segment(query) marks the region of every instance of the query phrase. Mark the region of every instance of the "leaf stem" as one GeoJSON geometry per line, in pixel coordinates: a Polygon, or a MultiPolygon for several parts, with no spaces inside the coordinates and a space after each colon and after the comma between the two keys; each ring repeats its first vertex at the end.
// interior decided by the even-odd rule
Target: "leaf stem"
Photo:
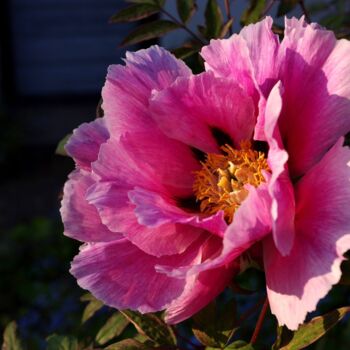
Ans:
{"type": "Polygon", "coordinates": [[[305,5],[304,0],[299,0],[299,4],[302,10],[304,15],[305,15],[305,18],[308,23],[311,23],[311,19],[307,9],[306,9],[305,5]]]}
{"type": "Polygon", "coordinates": [[[207,44],[195,33],[184,24],[179,21],[170,13],[162,7],[160,9],[161,12],[170,18],[174,22],[183,29],[189,33],[192,37],[203,45],[207,44]]]}
{"type": "Polygon", "coordinates": [[[266,298],[259,316],[255,329],[251,338],[250,343],[253,344],[255,343],[259,334],[261,330],[266,313],[269,305],[268,299],[266,296],[266,298]]]}
{"type": "MultiPolygon", "coordinates": [[[[227,18],[228,23],[231,19],[232,18],[230,5],[230,0],[225,0],[225,7],[227,18]]],[[[232,24],[229,29],[229,32],[231,36],[233,33],[232,26],[232,24]]]]}

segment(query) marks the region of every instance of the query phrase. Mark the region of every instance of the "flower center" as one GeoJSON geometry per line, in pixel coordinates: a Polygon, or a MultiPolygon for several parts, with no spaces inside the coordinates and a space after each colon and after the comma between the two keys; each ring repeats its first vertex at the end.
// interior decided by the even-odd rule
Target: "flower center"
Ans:
{"type": "Polygon", "coordinates": [[[201,212],[211,215],[223,209],[225,219],[228,223],[232,222],[235,211],[246,198],[248,194],[248,190],[244,186],[248,184],[258,187],[260,183],[264,182],[263,170],[270,171],[264,153],[253,150],[249,141],[245,141],[241,143],[241,149],[237,150],[227,145],[221,147],[223,154],[207,154],[205,162],[202,162],[202,169],[195,172],[195,179],[193,187],[194,193],[200,202],[200,208],[201,212]]]}

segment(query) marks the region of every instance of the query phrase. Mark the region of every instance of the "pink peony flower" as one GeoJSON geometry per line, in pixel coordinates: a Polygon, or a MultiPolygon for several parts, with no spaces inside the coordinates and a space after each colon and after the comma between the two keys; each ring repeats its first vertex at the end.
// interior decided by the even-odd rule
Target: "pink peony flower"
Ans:
{"type": "Polygon", "coordinates": [[[105,118],[79,126],[67,145],[67,151],[75,159],[76,168],[65,185],[61,211],[66,235],[85,242],[72,264],[71,271],[81,287],[87,289],[108,305],[121,309],[130,308],[144,313],[166,309],[167,322],[176,323],[188,318],[206,305],[227,286],[238,269],[237,258],[257,242],[261,243],[266,274],[269,303],[280,324],[295,330],[305,317],[340,279],[343,253],[350,248],[350,150],[343,145],[344,136],[350,129],[350,42],[336,39],[332,33],[301,19],[286,19],[285,36],[281,43],[271,30],[272,18],[267,18],[224,40],[213,40],[202,50],[206,71],[196,76],[179,60],[163,49],[156,46],[126,55],[125,66],[111,66],[102,93],[105,118]]]}

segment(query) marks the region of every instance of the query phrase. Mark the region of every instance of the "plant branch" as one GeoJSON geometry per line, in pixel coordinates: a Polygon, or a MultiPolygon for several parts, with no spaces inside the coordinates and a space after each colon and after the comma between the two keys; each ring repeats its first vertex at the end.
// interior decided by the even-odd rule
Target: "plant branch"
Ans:
{"type": "Polygon", "coordinates": [[[266,297],[265,301],[264,303],[260,314],[254,331],[250,341],[251,345],[255,343],[260,332],[262,327],[265,316],[269,306],[268,298],[266,297]]]}
{"type": "Polygon", "coordinates": [[[184,24],[177,20],[176,17],[175,17],[166,10],[164,8],[160,8],[160,11],[167,16],[172,20],[179,26],[191,35],[192,37],[203,45],[207,44],[195,33],[184,24]]]}
{"type": "Polygon", "coordinates": [[[304,0],[299,0],[299,4],[302,10],[304,15],[305,15],[305,18],[308,23],[311,23],[311,19],[307,9],[306,9],[305,5],[304,0]]]}
{"type": "MultiPolygon", "coordinates": [[[[228,23],[231,19],[232,18],[230,5],[230,0],[225,0],[225,9],[227,17],[227,18],[228,23]]],[[[233,33],[232,26],[232,24],[229,29],[229,32],[231,36],[233,33]]]]}

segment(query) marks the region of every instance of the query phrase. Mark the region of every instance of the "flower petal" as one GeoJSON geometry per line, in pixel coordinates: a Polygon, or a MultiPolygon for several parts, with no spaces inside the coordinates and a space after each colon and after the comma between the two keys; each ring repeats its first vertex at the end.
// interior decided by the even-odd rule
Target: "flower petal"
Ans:
{"type": "Polygon", "coordinates": [[[136,207],[129,200],[128,188],[124,186],[119,186],[113,182],[100,182],[90,188],[87,197],[89,203],[94,204],[98,211],[102,221],[112,232],[120,232],[134,244],[147,253],[155,256],[159,256],[183,253],[188,247],[202,235],[205,234],[201,229],[184,224],[167,221],[159,222],[159,226],[151,227],[144,226],[142,221],[138,221],[134,211],[136,207]]]}
{"type": "MultiPolygon", "coordinates": [[[[229,136],[236,147],[240,147],[240,141],[250,139],[252,135],[255,121],[253,102],[234,81],[224,78],[217,78],[210,71],[187,78],[180,78],[170,87],[153,95],[150,105],[153,118],[165,134],[172,138],[176,139],[205,152],[216,152],[220,144],[215,137],[216,130],[229,136]]],[[[232,143],[224,138],[223,143],[232,143]]]]}
{"type": "Polygon", "coordinates": [[[171,256],[158,258],[148,255],[125,239],[115,242],[90,244],[82,247],[81,252],[74,258],[70,272],[76,277],[80,286],[92,292],[94,296],[101,300],[107,305],[120,309],[130,309],[142,312],[152,312],[164,309],[176,298],[182,293],[186,283],[186,279],[172,279],[163,274],[156,273],[154,267],[158,262],[176,266],[193,263],[198,260],[199,242],[192,246],[184,253],[171,256]]]}
{"type": "Polygon", "coordinates": [[[118,140],[110,138],[101,148],[98,160],[93,163],[93,171],[104,181],[111,181],[124,182],[132,187],[139,186],[155,191],[169,193],[176,197],[186,197],[192,194],[192,189],[194,178],[193,172],[198,169],[200,165],[189,147],[175,140],[170,139],[160,132],[154,130],[152,134],[146,133],[126,133],[118,140]]]}
{"type": "Polygon", "coordinates": [[[295,206],[294,191],[287,168],[288,155],[283,147],[278,126],[278,121],[282,108],[282,95],[283,89],[280,82],[275,85],[268,98],[266,107],[265,128],[265,135],[269,145],[268,162],[272,175],[269,181],[269,192],[272,199],[271,207],[272,225],[272,231],[275,244],[282,255],[289,254],[293,245],[294,235],[294,226],[295,206]]]}
{"type": "Polygon", "coordinates": [[[91,174],[83,170],[75,170],[70,174],[69,178],[64,187],[64,193],[60,211],[64,225],[64,234],[69,237],[85,242],[100,242],[116,240],[122,237],[120,234],[109,231],[107,227],[102,224],[96,208],[88,203],[85,196],[88,189],[94,182],[91,178],[91,174]]]}
{"type": "Polygon", "coordinates": [[[333,285],[337,283],[341,276],[340,264],[343,259],[342,254],[350,248],[350,156],[350,149],[342,147],[342,138],[309,173],[299,181],[296,187],[297,210],[295,243],[290,254],[284,257],[279,254],[270,238],[264,242],[264,256],[267,281],[267,289],[272,313],[276,315],[280,325],[284,324],[292,330],[296,329],[304,320],[307,313],[314,310],[319,300],[327,294],[333,285]]]}
{"type": "Polygon", "coordinates": [[[304,174],[321,159],[328,149],[334,145],[338,138],[350,131],[350,68],[348,64],[350,57],[350,43],[346,40],[337,41],[333,32],[322,29],[315,25],[307,25],[302,18],[300,21],[295,20],[286,20],[286,34],[281,46],[281,78],[285,91],[283,99],[284,103],[280,124],[283,141],[290,156],[289,164],[291,175],[297,177],[304,174]]]}
{"type": "Polygon", "coordinates": [[[99,118],[89,123],[84,123],[74,130],[72,135],[66,145],[65,148],[67,152],[75,161],[78,166],[83,169],[90,170],[91,166],[91,163],[95,161],[98,157],[99,150],[102,143],[106,142],[109,137],[108,131],[106,127],[104,118],[99,118]]]}
{"type": "Polygon", "coordinates": [[[158,193],[151,192],[141,188],[136,188],[128,193],[129,199],[136,207],[134,211],[138,219],[139,224],[151,227],[155,227],[167,223],[177,223],[188,224],[208,231],[222,237],[227,227],[227,225],[224,219],[224,213],[221,211],[214,215],[207,217],[200,216],[195,213],[186,212],[180,208],[176,202],[173,199],[162,196],[158,193]]]}
{"type": "Polygon", "coordinates": [[[175,324],[187,319],[196,313],[208,304],[223,291],[230,282],[235,274],[238,272],[238,264],[231,264],[230,266],[226,266],[202,272],[198,275],[188,277],[187,281],[188,281],[182,294],[170,304],[166,311],[165,321],[169,324],[175,324]]]}
{"type": "Polygon", "coordinates": [[[151,95],[152,90],[162,90],[174,82],[177,77],[191,75],[191,71],[181,60],[177,60],[171,53],[164,49],[157,46],[152,47],[132,53],[128,52],[126,56],[126,66],[116,65],[110,66],[109,69],[106,82],[102,92],[103,103],[102,107],[104,110],[106,121],[109,129],[113,137],[117,138],[125,132],[142,131],[148,131],[152,132],[155,126],[148,112],[148,101],[151,95]]]}
{"type": "Polygon", "coordinates": [[[188,266],[182,266],[175,269],[170,266],[156,266],[157,271],[165,273],[170,276],[181,278],[207,270],[230,264],[234,260],[256,242],[262,239],[270,232],[272,227],[270,210],[271,204],[271,200],[266,183],[262,183],[258,188],[248,185],[249,195],[237,210],[232,223],[228,226],[224,236],[222,249],[217,250],[213,250],[212,254],[208,255],[206,260],[202,260],[200,264],[188,266]]]}

